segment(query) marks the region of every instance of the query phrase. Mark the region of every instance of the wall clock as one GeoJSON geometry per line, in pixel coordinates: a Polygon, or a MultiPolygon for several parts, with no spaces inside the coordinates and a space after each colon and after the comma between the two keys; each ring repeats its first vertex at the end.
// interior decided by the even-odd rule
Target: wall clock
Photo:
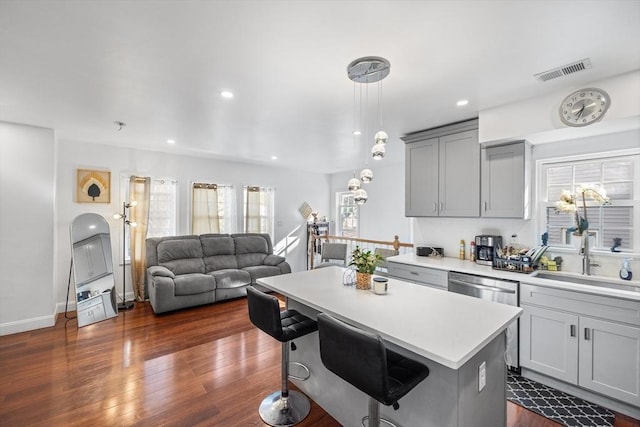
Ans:
{"type": "Polygon", "coordinates": [[[570,94],[563,100],[559,110],[560,118],[565,125],[576,127],[587,126],[602,119],[609,107],[611,101],[608,95],[604,90],[595,88],[584,88],[576,91],[570,94]]]}

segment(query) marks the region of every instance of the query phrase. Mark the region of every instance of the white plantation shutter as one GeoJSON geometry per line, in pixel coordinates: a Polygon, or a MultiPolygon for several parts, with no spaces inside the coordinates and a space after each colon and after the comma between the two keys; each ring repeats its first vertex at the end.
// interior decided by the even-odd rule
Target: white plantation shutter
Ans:
{"type": "MultiPolygon", "coordinates": [[[[551,161],[541,166],[542,176],[543,214],[549,237],[549,244],[553,246],[570,245],[572,235],[565,230],[575,225],[574,214],[559,214],[555,212],[555,202],[559,200],[561,192],[565,190],[575,193],[577,187],[583,184],[590,184],[604,189],[612,204],[603,207],[587,199],[587,216],[589,223],[589,230],[596,233],[596,249],[607,249],[613,246],[613,238],[622,238],[622,251],[635,251],[639,245],[637,234],[634,230],[634,211],[637,217],[640,190],[637,183],[640,170],[640,155],[634,155],[605,157],[596,159],[560,162],[551,161]]],[[[579,210],[582,211],[582,200],[579,200],[579,210]]]]}

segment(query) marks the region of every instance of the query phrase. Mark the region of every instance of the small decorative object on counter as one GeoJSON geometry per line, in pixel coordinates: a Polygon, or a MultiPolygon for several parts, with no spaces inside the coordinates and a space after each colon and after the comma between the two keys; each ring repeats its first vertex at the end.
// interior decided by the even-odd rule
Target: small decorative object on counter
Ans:
{"type": "Polygon", "coordinates": [[[371,289],[371,275],[375,272],[375,268],[379,266],[383,259],[381,255],[373,253],[369,250],[364,250],[357,246],[356,246],[352,253],[349,266],[353,266],[357,269],[356,278],[356,289],[371,289]]]}
{"type": "Polygon", "coordinates": [[[629,263],[630,259],[626,257],[625,257],[623,261],[623,265],[619,273],[620,278],[624,280],[631,280],[632,278],[632,274],[629,263]]]}
{"type": "Polygon", "coordinates": [[[459,259],[464,260],[465,258],[465,242],[464,240],[460,240],[459,247],[459,259]]]}
{"type": "Polygon", "coordinates": [[[469,257],[470,261],[475,262],[476,260],[476,246],[475,241],[472,240],[470,243],[470,250],[469,257]]]}
{"type": "Polygon", "coordinates": [[[379,295],[383,295],[387,293],[388,285],[388,279],[384,277],[375,277],[373,280],[373,291],[374,293],[379,295]]]}
{"type": "Polygon", "coordinates": [[[541,241],[543,246],[547,246],[548,244],[548,240],[549,236],[548,232],[546,232],[541,235],[541,241]]]}

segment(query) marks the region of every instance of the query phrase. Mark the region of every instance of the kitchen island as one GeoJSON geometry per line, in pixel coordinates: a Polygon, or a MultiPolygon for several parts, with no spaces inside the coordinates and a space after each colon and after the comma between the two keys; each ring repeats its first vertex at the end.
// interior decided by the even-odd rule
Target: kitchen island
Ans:
{"type": "MultiPolygon", "coordinates": [[[[258,283],[286,297],[288,306],[314,318],[318,312],[324,312],[355,326],[381,335],[391,349],[421,362],[429,367],[431,375],[401,400],[399,411],[381,404],[381,415],[402,426],[441,427],[490,427],[506,425],[506,367],[504,361],[506,341],[504,329],[522,313],[520,308],[440,291],[390,278],[388,295],[380,295],[343,285],[344,268],[330,267],[259,279],[258,283]]],[[[306,382],[292,381],[305,393],[345,426],[359,426],[361,417],[366,415],[368,402],[367,396],[326,369],[320,359],[317,332],[296,340],[297,350],[291,353],[291,360],[306,364],[312,373],[306,382]]]]}

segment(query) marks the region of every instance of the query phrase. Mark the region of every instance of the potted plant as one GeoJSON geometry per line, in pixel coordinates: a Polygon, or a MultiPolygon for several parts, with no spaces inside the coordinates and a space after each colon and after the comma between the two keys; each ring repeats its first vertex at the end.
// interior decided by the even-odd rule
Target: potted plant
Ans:
{"type": "Polygon", "coordinates": [[[371,285],[371,276],[375,271],[376,267],[380,265],[383,259],[381,255],[372,253],[371,251],[362,249],[358,246],[356,246],[351,255],[351,260],[348,266],[354,266],[356,269],[356,289],[370,289],[371,285]]]}

